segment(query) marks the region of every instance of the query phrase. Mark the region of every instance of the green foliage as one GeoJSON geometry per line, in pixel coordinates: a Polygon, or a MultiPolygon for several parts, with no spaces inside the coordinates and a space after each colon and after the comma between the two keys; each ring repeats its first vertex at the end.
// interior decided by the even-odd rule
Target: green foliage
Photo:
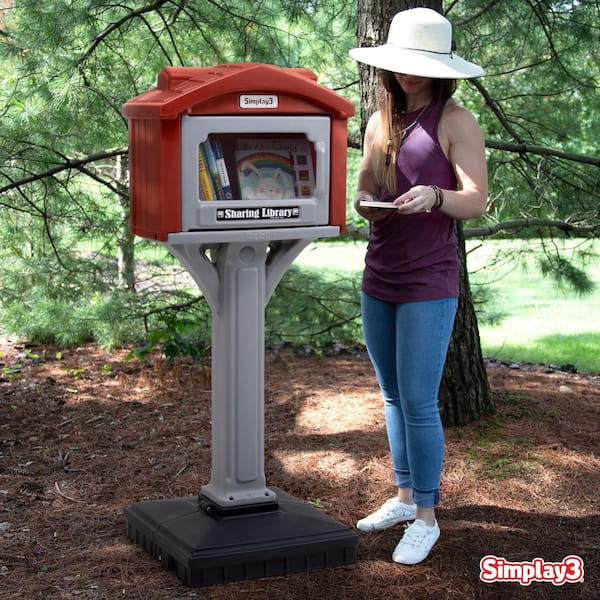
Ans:
{"type": "MultiPolygon", "coordinates": [[[[0,273],[3,326],[28,337],[67,344],[93,339],[112,346],[143,334],[140,316],[115,319],[151,297],[135,298],[135,283],[127,275],[132,272],[133,239],[124,233],[128,224],[127,171],[127,127],[120,110],[125,101],[154,85],[157,73],[166,65],[190,65],[201,66],[240,61],[266,62],[282,66],[304,66],[317,71],[323,84],[342,88],[354,74],[354,65],[344,50],[352,44],[355,7],[333,2],[265,0],[255,4],[235,0],[229,3],[165,1],[142,4],[87,0],[79,2],[22,0],[0,14],[0,79],[0,195],[3,218],[0,224],[0,254],[12,267],[0,273]],[[121,294],[121,287],[128,287],[130,298],[121,294]],[[109,261],[104,257],[119,257],[118,261],[109,261]]],[[[155,297],[146,312],[161,308],[164,299],[155,297]]]]}
{"type": "Polygon", "coordinates": [[[347,208],[346,212],[347,216],[347,224],[357,227],[363,227],[367,224],[364,219],[360,217],[353,207],[353,201],[356,194],[358,175],[362,155],[361,151],[353,148],[349,148],[347,154],[347,208]]]}
{"type": "Polygon", "coordinates": [[[467,0],[452,4],[449,16],[455,23],[458,51],[482,64],[487,72],[479,81],[462,83],[458,95],[477,116],[488,140],[513,144],[516,151],[488,150],[491,208],[486,220],[494,223],[512,219],[541,218],[578,225],[598,223],[598,148],[594,124],[600,105],[598,85],[600,75],[598,49],[598,4],[590,0],[575,2],[523,2],[512,0],[482,4],[476,0],[467,0]],[[518,147],[536,146],[536,152],[518,151],[518,147]],[[587,156],[597,161],[581,162],[580,157],[587,156]]]}
{"type": "MultiPolygon", "coordinates": [[[[128,235],[127,127],[120,110],[125,101],[154,85],[157,73],[166,65],[210,65],[243,60],[314,69],[321,81],[355,102],[358,114],[348,123],[351,136],[358,139],[360,98],[356,63],[346,53],[356,42],[356,5],[336,0],[193,2],[182,0],[113,3],[107,0],[20,0],[0,14],[0,260],[1,327],[39,342],[52,341],[66,346],[93,339],[108,347],[139,340],[156,330],[155,344],[166,344],[173,356],[194,351],[185,345],[206,341],[208,313],[205,303],[187,304],[195,293],[171,287],[157,294],[144,293],[127,274],[134,271],[133,259],[144,246],[128,235]]],[[[453,21],[458,53],[485,65],[487,75],[477,83],[465,82],[459,87],[459,98],[475,112],[489,140],[546,147],[555,154],[489,149],[491,209],[485,223],[534,217],[589,226],[589,236],[598,236],[598,165],[560,157],[555,152],[594,155],[597,151],[595,120],[599,110],[598,9],[597,2],[539,2],[463,0],[443,3],[453,21]]],[[[280,284],[267,309],[267,338],[274,343],[283,339],[320,344],[359,338],[356,282],[291,271],[280,284]]],[[[585,292],[590,289],[584,264],[546,247],[540,255],[537,268],[585,292]]],[[[349,224],[365,226],[350,207],[356,184],[360,151],[348,151],[349,224]]],[[[542,228],[529,235],[548,237],[548,229],[542,228]]]]}
{"type": "MultiPolygon", "coordinates": [[[[265,340],[268,345],[277,345],[285,342],[297,345],[310,345],[314,348],[321,348],[336,343],[351,345],[363,342],[358,289],[359,278],[352,278],[327,269],[316,270],[292,266],[284,276],[267,306],[265,317],[265,340]]],[[[182,357],[198,360],[204,357],[210,344],[210,316],[207,304],[203,301],[169,306],[165,304],[148,325],[149,331],[144,339],[144,343],[131,351],[129,358],[145,359],[158,349],[171,363],[182,357]]]]}
{"type": "Polygon", "coordinates": [[[109,348],[133,342],[140,339],[144,334],[143,325],[138,312],[136,316],[137,299],[129,293],[121,290],[115,290],[105,295],[79,293],[73,296],[65,295],[57,296],[42,285],[28,287],[27,295],[1,303],[0,314],[4,328],[36,344],[52,343],[64,347],[78,345],[94,340],[104,347],[109,348]]]}
{"type": "Polygon", "coordinates": [[[275,291],[266,309],[265,322],[265,338],[267,343],[276,344],[285,341],[300,345],[309,343],[316,347],[322,347],[335,342],[354,344],[362,339],[362,327],[360,319],[359,277],[352,278],[338,272],[324,268],[319,270],[292,266],[284,276],[275,291]]]}
{"type": "Polygon", "coordinates": [[[172,314],[167,313],[161,326],[152,330],[147,336],[147,340],[145,344],[132,350],[126,357],[130,360],[134,358],[144,360],[158,348],[171,365],[179,358],[187,357],[197,361],[205,356],[210,340],[206,340],[205,344],[201,345],[197,340],[192,340],[187,337],[190,333],[197,332],[198,323],[176,313],[172,314]]]}
{"type": "Polygon", "coordinates": [[[595,289],[595,285],[586,272],[579,268],[563,255],[555,253],[556,254],[546,254],[538,257],[537,262],[542,274],[552,276],[557,283],[561,286],[568,286],[583,295],[591,293],[595,289]]]}

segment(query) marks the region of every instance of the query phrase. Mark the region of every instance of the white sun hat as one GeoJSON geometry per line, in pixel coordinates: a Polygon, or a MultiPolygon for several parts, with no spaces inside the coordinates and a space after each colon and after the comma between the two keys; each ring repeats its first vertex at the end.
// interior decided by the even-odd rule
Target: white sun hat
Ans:
{"type": "Polygon", "coordinates": [[[453,79],[460,79],[476,77],[484,73],[480,66],[467,61],[452,52],[452,27],[450,22],[436,11],[426,8],[415,8],[397,13],[394,17],[390,26],[387,43],[382,46],[354,48],[349,51],[351,57],[360,62],[388,71],[430,78],[453,79]]]}

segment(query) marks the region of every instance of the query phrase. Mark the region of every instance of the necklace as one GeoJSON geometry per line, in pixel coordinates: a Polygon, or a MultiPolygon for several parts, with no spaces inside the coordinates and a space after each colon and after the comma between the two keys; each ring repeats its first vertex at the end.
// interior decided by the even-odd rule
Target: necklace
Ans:
{"type": "Polygon", "coordinates": [[[391,148],[393,143],[393,139],[399,136],[402,142],[406,138],[408,134],[417,124],[424,113],[427,109],[431,102],[430,100],[423,108],[419,113],[415,119],[408,125],[400,129],[401,130],[392,136],[390,131],[390,137],[387,141],[387,149],[385,162],[386,166],[389,166],[391,159],[391,148]]]}
{"type": "Polygon", "coordinates": [[[415,127],[419,120],[427,109],[431,102],[428,102],[423,108],[415,119],[408,125],[402,129],[400,131],[395,137],[398,135],[400,135],[402,139],[405,139],[412,128],[415,127]]]}

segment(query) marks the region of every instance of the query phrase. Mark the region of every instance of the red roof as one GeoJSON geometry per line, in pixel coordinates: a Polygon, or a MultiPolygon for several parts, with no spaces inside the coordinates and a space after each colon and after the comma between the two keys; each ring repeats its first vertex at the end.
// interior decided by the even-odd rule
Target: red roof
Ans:
{"type": "Polygon", "coordinates": [[[248,93],[255,94],[281,94],[303,100],[339,118],[349,118],[355,113],[353,104],[329,89],[318,84],[315,74],[308,69],[296,68],[286,68],[260,63],[234,63],[209,67],[165,67],[158,75],[157,86],[128,101],[123,107],[123,116],[132,119],[173,119],[205,101],[230,94],[248,93]]]}

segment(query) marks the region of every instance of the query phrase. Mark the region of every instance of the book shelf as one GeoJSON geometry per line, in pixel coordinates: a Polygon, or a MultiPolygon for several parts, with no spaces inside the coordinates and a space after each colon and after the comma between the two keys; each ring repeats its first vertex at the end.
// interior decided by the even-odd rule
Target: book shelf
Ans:
{"type": "Polygon", "coordinates": [[[254,133],[249,135],[229,134],[211,135],[198,145],[198,196],[201,201],[248,200],[269,200],[303,198],[313,198],[315,188],[315,155],[313,144],[302,134],[291,135],[283,134],[275,137],[271,134],[254,133]]]}
{"type": "Polygon", "coordinates": [[[256,116],[238,117],[233,116],[216,119],[209,117],[184,117],[182,127],[181,160],[183,188],[182,193],[182,231],[222,228],[242,228],[326,225],[329,221],[329,179],[330,119],[322,116],[270,117],[256,116]]]}

